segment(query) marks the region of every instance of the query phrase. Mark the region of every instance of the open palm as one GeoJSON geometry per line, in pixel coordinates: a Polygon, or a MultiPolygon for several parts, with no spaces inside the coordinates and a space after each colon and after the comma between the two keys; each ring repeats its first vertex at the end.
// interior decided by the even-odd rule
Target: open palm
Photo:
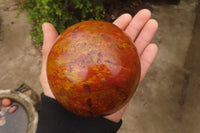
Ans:
{"type": "MultiPolygon", "coordinates": [[[[140,11],[132,18],[130,14],[124,14],[114,21],[113,23],[123,30],[126,34],[130,36],[130,37],[133,41],[137,49],[140,58],[141,66],[141,77],[140,81],[143,79],[152,63],[157,53],[158,48],[155,44],[151,43],[151,41],[156,31],[157,31],[158,25],[157,21],[153,19],[149,19],[151,18],[151,13],[148,9],[144,9],[140,11]]],[[[44,36],[43,43],[43,47],[42,51],[43,57],[42,68],[40,78],[41,86],[42,84],[44,94],[52,98],[55,98],[49,86],[47,78],[46,71],[47,58],[51,48],[53,45],[55,41],[58,36],[58,34],[56,30],[52,24],[48,23],[44,23],[42,27],[43,27],[43,32],[44,36]]],[[[105,118],[115,122],[118,122],[121,118],[125,111],[128,104],[118,111],[110,115],[103,117],[105,118]]]]}

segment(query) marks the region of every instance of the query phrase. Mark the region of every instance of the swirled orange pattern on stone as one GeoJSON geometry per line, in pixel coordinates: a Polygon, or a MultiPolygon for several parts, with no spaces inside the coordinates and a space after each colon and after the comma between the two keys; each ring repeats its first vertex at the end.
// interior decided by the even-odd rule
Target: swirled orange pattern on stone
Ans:
{"type": "Polygon", "coordinates": [[[47,68],[47,74],[50,87],[57,100],[68,110],[76,114],[84,116],[95,117],[103,116],[114,112],[123,107],[131,98],[138,84],[140,77],[140,63],[136,48],[127,35],[120,29],[116,26],[108,22],[91,20],[79,23],[70,27],[59,36],[52,48],[48,57],[47,68]]]}

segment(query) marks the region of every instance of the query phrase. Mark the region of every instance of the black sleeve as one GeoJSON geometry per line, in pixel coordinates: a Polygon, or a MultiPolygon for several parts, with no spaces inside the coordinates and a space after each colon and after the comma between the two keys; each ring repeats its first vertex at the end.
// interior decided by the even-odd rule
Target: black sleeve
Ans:
{"type": "Polygon", "coordinates": [[[119,123],[115,123],[104,118],[89,118],[76,115],[68,111],[57,102],[56,100],[46,96],[42,93],[41,96],[41,102],[39,116],[39,120],[38,124],[37,133],[116,133],[120,127],[122,123],[121,119],[119,123]]]}

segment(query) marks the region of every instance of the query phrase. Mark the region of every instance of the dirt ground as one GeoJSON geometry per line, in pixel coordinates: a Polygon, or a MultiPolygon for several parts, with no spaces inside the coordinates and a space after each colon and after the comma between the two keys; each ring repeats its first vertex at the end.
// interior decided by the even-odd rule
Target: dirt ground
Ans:
{"type": "MultiPolygon", "coordinates": [[[[200,30],[200,7],[198,4],[198,0],[181,0],[178,5],[169,5],[165,4],[159,5],[151,5],[152,17],[158,20],[159,24],[159,29],[153,41],[158,45],[159,49],[158,55],[156,59],[145,78],[140,85],[132,99],[124,116],[123,117],[123,124],[118,133],[199,133],[200,129],[200,109],[199,102],[200,94],[199,90],[200,86],[199,82],[200,78],[199,61],[200,63],[200,55],[199,51],[200,47],[199,42],[200,30]]],[[[22,13],[19,18],[15,18],[18,10],[14,0],[1,0],[0,4],[0,81],[1,89],[14,89],[23,83],[27,84],[39,94],[43,91],[39,82],[39,78],[41,63],[41,52],[36,48],[34,46],[29,33],[31,29],[31,25],[27,23],[28,21],[26,12],[22,13]]]]}
{"type": "Polygon", "coordinates": [[[36,49],[29,34],[30,30],[31,30],[31,26],[28,22],[27,13],[23,12],[17,19],[16,16],[18,12],[18,6],[17,6],[15,1],[13,0],[1,0],[0,3],[0,63],[0,76],[1,74],[0,81],[1,89],[15,89],[19,87],[22,83],[25,83],[32,87],[39,94],[41,91],[40,83],[39,82],[39,78],[41,62],[41,52],[36,49]]]}

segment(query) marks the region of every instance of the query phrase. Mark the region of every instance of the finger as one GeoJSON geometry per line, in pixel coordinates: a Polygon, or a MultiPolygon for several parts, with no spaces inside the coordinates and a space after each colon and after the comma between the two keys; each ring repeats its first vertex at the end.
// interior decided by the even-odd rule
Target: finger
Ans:
{"type": "Polygon", "coordinates": [[[43,34],[43,45],[42,49],[43,57],[47,58],[48,54],[49,53],[51,48],[53,45],[53,44],[58,36],[58,34],[56,30],[52,24],[48,23],[44,23],[42,26],[43,34]]]}
{"type": "Polygon", "coordinates": [[[150,18],[151,17],[151,13],[148,9],[144,9],[140,11],[135,15],[130,23],[125,30],[126,33],[130,36],[133,41],[135,41],[135,39],[138,35],[141,30],[145,24],[150,18]]]}
{"type": "Polygon", "coordinates": [[[122,15],[116,19],[113,23],[114,24],[123,30],[127,27],[130,22],[132,18],[132,16],[130,14],[126,13],[122,15]]]}
{"type": "Polygon", "coordinates": [[[154,35],[158,28],[158,22],[156,20],[152,19],[150,20],[146,23],[144,27],[137,38],[135,42],[135,45],[137,48],[139,55],[141,55],[146,46],[150,43],[154,35]]]}
{"type": "Polygon", "coordinates": [[[52,97],[50,98],[55,98],[53,94],[50,89],[50,86],[49,86],[46,74],[46,68],[47,58],[51,48],[53,45],[58,35],[57,31],[56,30],[52,24],[48,23],[44,23],[42,27],[43,31],[43,44],[42,53],[43,55],[42,68],[40,76],[40,80],[43,90],[44,94],[47,96],[52,97]]]}
{"type": "Polygon", "coordinates": [[[44,23],[42,26],[43,34],[43,42],[42,53],[43,57],[42,66],[42,71],[45,70],[46,72],[46,66],[47,58],[52,46],[53,46],[54,42],[58,36],[58,34],[56,30],[52,24],[48,23],[44,23]]]}
{"type": "Polygon", "coordinates": [[[156,44],[149,44],[145,49],[140,58],[141,64],[141,77],[140,81],[142,81],[142,80],[146,74],[153,61],[157,54],[158,48],[156,44]]]}

